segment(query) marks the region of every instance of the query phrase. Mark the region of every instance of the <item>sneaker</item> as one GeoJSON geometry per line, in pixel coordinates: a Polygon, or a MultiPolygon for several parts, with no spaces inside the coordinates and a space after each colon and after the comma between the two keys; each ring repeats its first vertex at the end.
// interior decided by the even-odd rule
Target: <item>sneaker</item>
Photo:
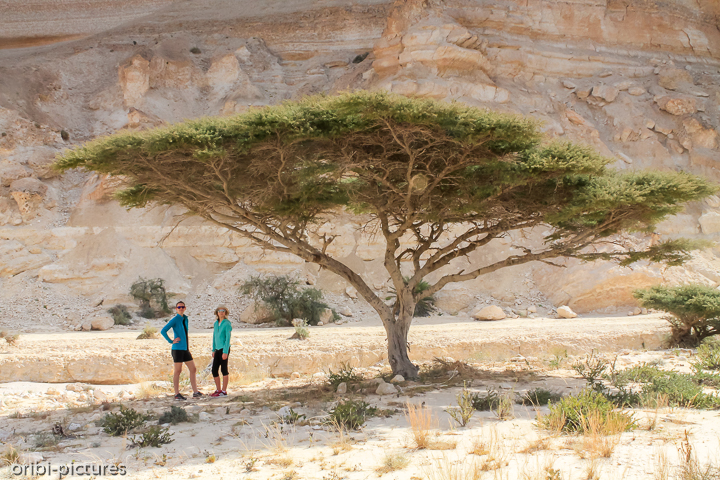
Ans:
{"type": "Polygon", "coordinates": [[[225,391],[220,391],[219,395],[217,396],[228,396],[227,392],[225,391]]]}
{"type": "Polygon", "coordinates": [[[186,400],[186,396],[185,398],[182,394],[178,394],[174,396],[174,400],[186,400]]]}
{"type": "Polygon", "coordinates": [[[203,396],[203,393],[199,391],[194,393],[193,394],[193,398],[198,398],[203,396]]]}
{"type": "Polygon", "coordinates": [[[216,391],[208,396],[213,397],[217,397],[221,396],[222,392],[217,390],[216,391]]]}

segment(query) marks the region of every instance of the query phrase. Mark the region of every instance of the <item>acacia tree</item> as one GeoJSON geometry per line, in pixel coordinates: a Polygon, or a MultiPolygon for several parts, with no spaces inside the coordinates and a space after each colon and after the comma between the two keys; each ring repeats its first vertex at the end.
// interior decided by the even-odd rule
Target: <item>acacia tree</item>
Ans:
{"type": "Polygon", "coordinates": [[[313,97],[228,118],[206,118],[140,133],[123,133],[96,140],[61,156],[55,166],[62,171],[77,167],[122,177],[126,185],[115,196],[127,208],[144,206],[150,202],[185,205],[190,212],[240,234],[266,249],[291,253],[335,273],[351,284],[379,315],[387,332],[389,362],[394,373],[415,379],[418,369],[407,356],[407,335],[418,299],[433,295],[449,283],[469,280],[511,266],[561,257],[616,260],[626,265],[642,259],[678,265],[687,257],[688,241],[678,240],[636,250],[612,236],[625,231],[651,231],[655,223],[682,208],[682,203],[709,195],[715,190],[704,179],[681,173],[644,172],[620,174],[607,168],[608,161],[587,147],[565,143],[544,144],[534,120],[459,105],[400,97],[382,93],[356,92],[333,97],[313,97]],[[362,215],[385,238],[384,264],[396,294],[395,305],[386,305],[354,270],[327,252],[334,236],[318,234],[318,226],[340,208],[362,215]],[[454,261],[511,232],[541,226],[550,232],[541,246],[518,245],[502,260],[464,270],[453,268],[454,261]],[[424,289],[415,288],[430,275],[439,278],[424,289]]]}

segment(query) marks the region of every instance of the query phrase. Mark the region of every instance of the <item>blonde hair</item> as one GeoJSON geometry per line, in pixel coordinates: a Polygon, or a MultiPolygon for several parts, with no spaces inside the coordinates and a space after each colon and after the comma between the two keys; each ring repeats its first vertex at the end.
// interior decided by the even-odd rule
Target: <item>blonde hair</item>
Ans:
{"type": "Polygon", "coordinates": [[[229,319],[229,315],[230,313],[228,308],[223,305],[220,305],[215,309],[214,314],[215,315],[217,320],[219,320],[218,311],[218,310],[223,309],[226,311],[225,319],[229,319]]]}

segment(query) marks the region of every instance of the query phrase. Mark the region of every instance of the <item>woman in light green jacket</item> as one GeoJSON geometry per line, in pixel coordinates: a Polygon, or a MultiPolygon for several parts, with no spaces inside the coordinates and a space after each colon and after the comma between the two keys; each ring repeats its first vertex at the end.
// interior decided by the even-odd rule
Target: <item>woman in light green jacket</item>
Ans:
{"type": "Polygon", "coordinates": [[[227,396],[227,388],[229,380],[228,363],[228,359],[230,351],[230,344],[232,328],[231,322],[228,318],[229,312],[225,306],[219,306],[215,311],[216,321],[214,325],[212,349],[213,353],[212,373],[216,387],[216,391],[209,396],[216,397],[227,396]],[[223,385],[221,390],[220,386],[219,369],[222,369],[223,379],[223,385]]]}

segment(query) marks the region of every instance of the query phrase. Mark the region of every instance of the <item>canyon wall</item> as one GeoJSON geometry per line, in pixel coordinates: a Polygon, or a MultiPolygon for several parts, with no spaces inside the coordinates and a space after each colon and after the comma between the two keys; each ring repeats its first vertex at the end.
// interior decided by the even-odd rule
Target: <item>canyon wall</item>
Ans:
{"type": "MultiPolygon", "coordinates": [[[[253,273],[292,273],[336,295],[334,300],[365,314],[367,305],[345,295],[346,285],[336,277],[290,255],[263,251],[234,234],[183,216],[180,209],[163,207],[126,211],[112,200],[113,180],[80,170],[59,176],[48,167],[56,153],[95,137],[123,130],[138,130],[206,115],[228,115],[310,94],[355,89],[382,89],[404,95],[433,98],[528,115],[541,119],[546,136],[588,143],[615,161],[613,167],[621,170],[652,169],[694,172],[718,181],[720,106],[720,5],[713,1],[550,0],[496,1],[445,0],[248,2],[244,1],[146,2],[113,7],[114,2],[46,2],[0,5],[8,12],[0,26],[0,110],[0,326],[28,321],[72,328],[110,303],[127,301],[128,286],[140,276],[164,278],[171,293],[210,304],[237,298],[237,285],[253,273]]],[[[448,286],[438,296],[438,306],[450,313],[464,312],[485,301],[520,308],[536,303],[568,304],[578,311],[614,311],[634,305],[631,289],[662,282],[720,283],[718,250],[711,248],[697,253],[687,266],[670,268],[643,264],[626,269],[611,264],[567,262],[564,269],[541,264],[516,267],[464,284],[448,286]]],[[[360,220],[340,213],[321,228],[338,236],[332,252],[362,274],[376,291],[387,292],[388,280],[377,255],[384,248],[379,238],[359,231],[360,220]]],[[[720,198],[710,197],[660,225],[653,236],[632,238],[637,244],[680,236],[715,240],[720,231],[720,198]]],[[[508,237],[456,264],[484,264],[508,252],[514,240],[508,237]]],[[[541,231],[524,233],[539,239],[541,231]]]]}

